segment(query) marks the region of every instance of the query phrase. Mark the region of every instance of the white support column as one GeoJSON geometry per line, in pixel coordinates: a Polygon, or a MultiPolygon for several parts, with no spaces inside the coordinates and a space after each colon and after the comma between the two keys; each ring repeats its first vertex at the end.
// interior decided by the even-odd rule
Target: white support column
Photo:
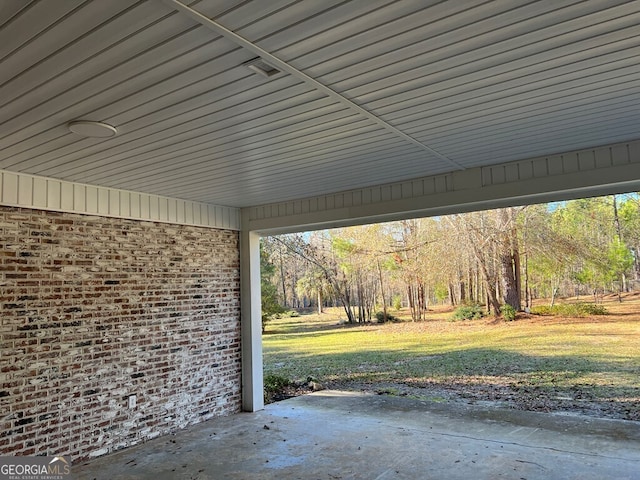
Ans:
{"type": "Polygon", "coordinates": [[[244,411],[252,412],[264,409],[263,378],[262,339],[261,310],[260,255],[260,235],[243,228],[240,235],[241,291],[242,369],[242,407],[244,411]]]}

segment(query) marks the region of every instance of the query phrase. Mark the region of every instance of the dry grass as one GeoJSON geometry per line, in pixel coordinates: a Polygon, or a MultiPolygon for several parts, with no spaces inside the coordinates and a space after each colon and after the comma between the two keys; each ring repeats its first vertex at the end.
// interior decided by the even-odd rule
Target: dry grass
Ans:
{"type": "MultiPolygon", "coordinates": [[[[430,312],[427,321],[350,326],[338,324],[342,312],[336,309],[322,315],[306,315],[273,321],[264,337],[265,373],[281,375],[292,380],[303,380],[310,377],[330,387],[406,395],[438,401],[497,402],[515,408],[543,411],[564,411],[640,421],[640,297],[629,294],[620,304],[615,297],[604,299],[610,315],[581,318],[539,317],[521,314],[514,323],[490,318],[474,321],[450,322],[451,310],[443,307],[430,312]]],[[[408,312],[400,312],[402,318],[408,312]]]]}

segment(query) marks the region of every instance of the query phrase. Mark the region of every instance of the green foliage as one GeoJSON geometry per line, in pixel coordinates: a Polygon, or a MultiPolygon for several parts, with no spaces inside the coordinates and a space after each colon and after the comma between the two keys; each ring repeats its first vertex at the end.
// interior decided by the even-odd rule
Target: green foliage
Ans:
{"type": "Polygon", "coordinates": [[[402,299],[400,295],[397,295],[393,297],[393,308],[397,311],[401,310],[402,306],[402,299]]]}
{"type": "Polygon", "coordinates": [[[623,237],[628,244],[637,246],[640,242],[640,203],[636,194],[631,196],[624,198],[619,208],[619,213],[623,237]]]}
{"type": "Polygon", "coordinates": [[[442,302],[448,298],[449,296],[449,291],[447,286],[443,283],[438,283],[440,284],[437,284],[434,290],[434,295],[437,301],[442,302]]]}
{"type": "Polygon", "coordinates": [[[298,279],[296,286],[296,291],[300,297],[306,296],[318,301],[322,302],[323,299],[330,297],[335,293],[324,271],[318,268],[309,267],[308,269],[302,277],[298,279]]]}
{"type": "Polygon", "coordinates": [[[482,306],[478,304],[469,304],[460,306],[455,310],[451,318],[452,321],[467,320],[473,320],[482,318],[484,315],[484,311],[482,306]]]}
{"type": "Polygon", "coordinates": [[[382,258],[380,262],[381,268],[385,271],[390,272],[394,272],[399,270],[400,268],[398,264],[392,256],[387,256],[383,258],[382,258]]]}
{"type": "Polygon", "coordinates": [[[269,374],[264,377],[264,387],[266,391],[276,391],[281,390],[285,387],[290,386],[291,382],[288,378],[275,374],[269,374]]]}
{"type": "Polygon", "coordinates": [[[340,258],[345,258],[356,253],[358,247],[355,244],[353,240],[346,238],[339,237],[334,235],[331,239],[333,249],[340,258]]]}
{"type": "Polygon", "coordinates": [[[606,264],[608,267],[607,276],[610,281],[616,281],[620,279],[622,275],[627,273],[633,265],[634,261],[633,255],[627,246],[620,239],[616,237],[609,245],[607,253],[607,260],[606,264]]]}
{"type": "Polygon", "coordinates": [[[281,395],[283,391],[293,383],[287,378],[283,376],[275,374],[267,374],[264,378],[264,397],[266,403],[271,403],[276,396],[281,395]]]}
{"type": "Polygon", "coordinates": [[[579,304],[578,311],[584,313],[584,315],[606,315],[609,313],[604,306],[600,305],[586,303],[584,304],[579,304]]]}
{"type": "Polygon", "coordinates": [[[597,275],[595,271],[592,267],[588,266],[584,266],[572,273],[572,279],[578,283],[578,284],[588,286],[596,284],[597,275]]]}
{"type": "Polygon", "coordinates": [[[607,315],[608,313],[605,306],[587,303],[576,303],[574,304],[560,304],[552,306],[545,305],[533,307],[530,312],[535,315],[548,316],[579,317],[582,317],[594,315],[607,315]]]}
{"type": "Polygon", "coordinates": [[[266,329],[267,323],[272,320],[275,316],[284,313],[284,308],[279,304],[277,294],[277,288],[271,281],[276,267],[270,262],[266,253],[262,247],[262,242],[260,245],[260,259],[261,281],[261,312],[262,328],[263,334],[266,329]]]}
{"type": "Polygon", "coordinates": [[[546,244],[553,244],[553,248],[544,250],[533,256],[530,263],[532,278],[542,273],[552,288],[559,288],[562,280],[570,280],[590,290],[612,291],[622,289],[624,276],[630,271],[634,261],[630,246],[638,245],[640,229],[637,197],[606,196],[602,197],[574,200],[562,204],[552,214],[553,231],[562,238],[569,239],[568,248],[560,249],[556,238],[546,244]],[[563,256],[552,260],[556,252],[562,252],[563,256]]]}
{"type": "Polygon", "coordinates": [[[342,238],[334,235],[331,239],[331,243],[332,249],[336,256],[340,261],[338,262],[341,270],[347,275],[354,273],[355,265],[351,262],[355,259],[358,248],[352,239],[342,238]]]}
{"type": "Polygon", "coordinates": [[[512,306],[508,304],[503,304],[500,309],[500,312],[502,316],[505,321],[514,321],[516,317],[516,313],[517,313],[513,306],[512,306]]]}
{"type": "Polygon", "coordinates": [[[300,316],[299,312],[295,310],[285,310],[283,309],[282,311],[273,315],[273,318],[281,319],[282,318],[295,318],[300,316]]]}
{"type": "Polygon", "coordinates": [[[549,316],[554,315],[553,311],[553,307],[552,307],[548,305],[542,305],[538,306],[535,306],[530,309],[530,313],[534,315],[545,316],[549,316]]]}
{"type": "Polygon", "coordinates": [[[261,293],[262,303],[261,307],[262,307],[261,317],[262,323],[262,331],[265,332],[267,324],[274,318],[275,318],[283,312],[283,308],[279,303],[278,304],[276,286],[270,283],[262,283],[262,289],[261,293]]]}
{"type": "MultiPolygon", "coordinates": [[[[377,318],[377,323],[385,323],[385,319],[384,312],[380,311],[379,311],[375,313],[376,320],[377,318]]],[[[386,317],[386,321],[391,322],[396,322],[400,321],[398,318],[388,313],[387,313],[386,317]]]]}

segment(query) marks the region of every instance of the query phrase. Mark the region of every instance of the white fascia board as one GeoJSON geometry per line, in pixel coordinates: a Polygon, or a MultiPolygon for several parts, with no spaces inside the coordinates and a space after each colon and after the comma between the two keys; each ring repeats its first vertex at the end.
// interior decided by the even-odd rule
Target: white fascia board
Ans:
{"type": "Polygon", "coordinates": [[[240,231],[240,208],[226,207],[150,194],[64,181],[46,177],[0,170],[0,205],[82,214],[186,225],[235,230],[240,231]]]}
{"type": "Polygon", "coordinates": [[[640,139],[629,142],[602,146],[588,149],[453,172],[446,174],[381,185],[292,201],[246,208],[242,210],[246,228],[266,235],[421,217],[449,214],[509,206],[530,204],[584,197],[640,191],[640,139]]]}

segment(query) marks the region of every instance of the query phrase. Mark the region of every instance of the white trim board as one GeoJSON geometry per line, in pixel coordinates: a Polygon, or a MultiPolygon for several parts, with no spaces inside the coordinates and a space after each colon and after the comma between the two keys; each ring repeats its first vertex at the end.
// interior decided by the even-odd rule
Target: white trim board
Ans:
{"type": "Polygon", "coordinates": [[[243,228],[263,234],[273,234],[439,215],[486,209],[635,191],[640,191],[640,139],[628,142],[609,145],[453,172],[445,174],[374,186],[297,200],[251,207],[242,209],[243,228]]]}
{"type": "Polygon", "coordinates": [[[84,214],[177,224],[236,230],[240,230],[240,212],[238,208],[221,206],[125,190],[83,184],[27,174],[0,170],[0,205],[84,214]]]}

